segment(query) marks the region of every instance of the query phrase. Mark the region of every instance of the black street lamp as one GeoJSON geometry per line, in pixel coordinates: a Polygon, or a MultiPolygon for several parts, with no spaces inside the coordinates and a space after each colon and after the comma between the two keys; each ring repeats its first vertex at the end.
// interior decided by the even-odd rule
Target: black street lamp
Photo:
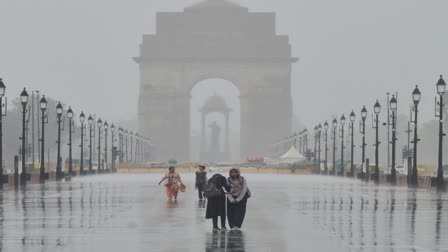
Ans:
{"type": "Polygon", "coordinates": [[[128,136],[129,136],[128,130],[125,130],[124,134],[125,133],[124,137],[125,135],[125,141],[126,153],[125,158],[127,165],[129,164],[128,151],[128,138],[129,140],[128,136]]]}
{"type": "Polygon", "coordinates": [[[111,165],[111,172],[115,172],[116,170],[115,164],[116,158],[116,150],[117,148],[115,146],[115,125],[112,123],[110,130],[111,130],[111,158],[112,156],[111,165]]]}
{"type": "Polygon", "coordinates": [[[2,78],[0,78],[0,192],[3,188],[3,183],[7,181],[4,181],[3,178],[3,134],[2,117],[5,116],[6,116],[6,110],[7,112],[6,105],[7,102],[5,100],[5,113],[3,113],[3,102],[2,100],[5,94],[6,87],[3,81],[2,82],[2,78]]]}
{"type": "Polygon", "coordinates": [[[439,113],[435,115],[439,117],[439,139],[438,160],[437,181],[437,186],[438,190],[443,189],[444,184],[443,177],[444,179],[443,172],[443,135],[444,137],[443,128],[443,108],[444,110],[443,96],[446,90],[446,84],[444,80],[442,75],[440,75],[440,79],[438,81],[436,85],[439,96],[440,101],[439,102],[439,113]]]}
{"type": "Polygon", "coordinates": [[[367,116],[367,111],[365,107],[364,105],[361,111],[361,132],[360,132],[362,136],[362,160],[361,175],[365,174],[364,173],[364,167],[366,172],[365,177],[366,175],[366,181],[370,175],[367,171],[368,171],[368,167],[367,166],[366,168],[365,146],[366,148],[365,137],[366,132],[365,129],[365,123],[367,116]]]}
{"type": "Polygon", "coordinates": [[[90,114],[88,119],[89,129],[89,173],[92,173],[93,171],[92,149],[93,145],[93,137],[92,133],[93,129],[93,123],[94,121],[91,115],[90,114]]]}
{"type": "Polygon", "coordinates": [[[73,112],[70,106],[69,109],[67,111],[67,115],[69,122],[69,141],[68,145],[69,147],[69,171],[68,169],[69,176],[73,176],[73,167],[72,150],[72,136],[73,112]]]}
{"type": "Polygon", "coordinates": [[[353,110],[350,114],[349,119],[350,117],[350,124],[349,129],[351,137],[351,158],[350,165],[351,163],[350,172],[350,176],[353,177],[355,176],[354,165],[354,127],[354,123],[356,119],[356,117],[354,112],[353,110]]]}
{"type": "Polygon", "coordinates": [[[318,137],[317,139],[318,145],[318,174],[322,173],[321,172],[321,138],[322,130],[322,126],[319,122],[318,128],[317,126],[318,130],[318,135],[317,133],[318,137]]]}
{"type": "Polygon", "coordinates": [[[25,140],[26,134],[25,136],[26,127],[25,122],[26,124],[26,114],[27,110],[26,107],[28,100],[29,95],[28,94],[25,87],[20,95],[20,100],[22,104],[22,139],[21,137],[22,143],[22,166],[21,181],[21,185],[24,186],[26,185],[26,162],[25,157],[26,159],[25,151],[26,147],[25,144],[25,140]]]}
{"type": "MultiPolygon", "coordinates": [[[[6,87],[2,80],[2,78],[0,78],[0,180],[1,178],[0,185],[0,192],[3,188],[3,147],[3,134],[2,117],[5,116],[6,116],[6,107],[5,108],[5,115],[3,112],[3,103],[2,98],[4,97],[5,93],[6,87]]],[[[5,106],[6,106],[6,102],[5,101],[5,106]]]]}
{"type": "Polygon", "coordinates": [[[130,133],[130,162],[133,163],[134,163],[133,154],[133,141],[134,135],[132,131],[130,133]]]}
{"type": "Polygon", "coordinates": [[[327,121],[325,121],[324,126],[324,132],[325,150],[325,155],[324,160],[325,158],[324,169],[324,174],[327,175],[328,175],[328,133],[329,125],[327,121]]]}
{"type": "Polygon", "coordinates": [[[344,142],[344,128],[346,120],[345,116],[343,114],[340,119],[341,131],[341,169],[340,173],[341,172],[340,176],[345,176],[344,158],[344,147],[345,149],[344,142]]]}
{"type": "Polygon", "coordinates": [[[318,132],[318,128],[316,125],[314,128],[314,148],[313,157],[314,169],[314,173],[316,174],[320,173],[319,172],[317,161],[317,142],[318,132]]]}
{"type": "Polygon", "coordinates": [[[417,129],[418,123],[417,125],[418,119],[418,105],[420,101],[421,97],[421,93],[417,85],[412,94],[413,101],[414,105],[413,107],[414,113],[414,121],[413,119],[414,127],[414,140],[413,145],[414,143],[413,158],[413,169],[411,177],[411,184],[416,187],[418,186],[418,180],[417,159],[417,145],[419,140],[418,138],[417,129]]]}
{"type": "Polygon", "coordinates": [[[333,171],[332,171],[334,176],[338,175],[337,174],[336,163],[336,141],[337,123],[338,125],[337,120],[335,117],[332,122],[333,132],[333,171]]]}
{"type": "Polygon", "coordinates": [[[61,119],[63,111],[63,108],[60,102],[59,102],[56,107],[57,116],[58,120],[58,128],[57,147],[57,159],[56,176],[57,180],[60,180],[63,176],[62,169],[61,150],[60,146],[61,140],[61,119]]]}
{"type": "Polygon", "coordinates": [[[303,137],[304,141],[303,146],[304,144],[303,149],[303,153],[304,153],[303,155],[307,158],[305,159],[309,160],[308,151],[308,131],[309,130],[305,129],[303,131],[303,137]]]}
{"type": "Polygon", "coordinates": [[[375,148],[375,183],[378,184],[379,184],[379,140],[379,114],[381,110],[381,106],[377,100],[374,106],[375,120],[375,125],[374,127],[376,131],[375,148]]]}
{"type": "Polygon", "coordinates": [[[44,96],[43,96],[40,101],[41,117],[41,137],[40,142],[41,140],[41,146],[40,175],[40,182],[43,183],[45,182],[45,124],[48,123],[48,118],[46,113],[47,107],[47,101],[44,96]]]}
{"type": "Polygon", "coordinates": [[[119,137],[119,149],[120,147],[119,156],[119,164],[120,166],[123,162],[124,149],[123,147],[124,143],[123,138],[124,131],[122,127],[119,127],[118,131],[119,137]]]}
{"type": "Polygon", "coordinates": [[[82,111],[79,117],[81,125],[81,142],[80,149],[81,147],[80,158],[80,176],[84,175],[84,130],[85,126],[84,124],[85,120],[85,116],[83,112],[82,111]]]}
{"type": "Polygon", "coordinates": [[[101,172],[103,171],[101,163],[101,128],[103,123],[102,122],[101,118],[99,118],[97,122],[98,132],[98,155],[97,153],[98,159],[98,172],[102,173],[101,172]]]}
{"type": "MultiPolygon", "coordinates": [[[[138,163],[139,163],[140,159],[139,161],[140,155],[139,157],[140,141],[140,137],[138,133],[135,133],[135,162],[138,163]]],[[[296,140],[296,135],[294,135],[292,139],[294,142],[294,146],[296,141],[295,138],[296,140]]]]}
{"type": "Polygon", "coordinates": [[[392,155],[391,180],[391,184],[394,185],[396,184],[396,170],[395,166],[396,158],[396,118],[397,104],[397,100],[395,96],[396,95],[393,95],[389,103],[390,103],[390,108],[392,112],[392,155]]]}
{"type": "Polygon", "coordinates": [[[107,121],[105,121],[104,126],[104,137],[105,145],[104,152],[105,150],[104,159],[104,166],[103,168],[106,173],[109,172],[108,165],[108,148],[107,143],[108,133],[109,125],[107,121]]]}

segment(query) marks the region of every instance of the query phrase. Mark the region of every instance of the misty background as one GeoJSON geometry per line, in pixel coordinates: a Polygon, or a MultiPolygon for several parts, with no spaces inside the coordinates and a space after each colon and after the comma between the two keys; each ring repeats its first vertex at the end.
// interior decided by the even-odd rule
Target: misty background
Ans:
{"type": "MultiPolygon", "coordinates": [[[[353,108],[358,116],[363,104],[371,113],[376,98],[384,105],[381,117],[385,122],[386,92],[399,93],[399,114],[407,117],[413,89],[417,83],[423,95],[420,105],[420,122],[427,122],[427,127],[431,128],[434,112],[435,84],[440,73],[448,76],[448,34],[446,30],[446,13],[448,2],[441,0],[424,1],[408,0],[362,2],[354,0],[327,1],[267,0],[234,0],[239,4],[246,6],[253,12],[276,12],[277,34],[289,35],[294,57],[301,59],[293,66],[292,79],[293,112],[295,116],[294,131],[304,126],[313,127],[316,123],[331,119],[333,115],[349,114],[353,108]]],[[[135,126],[139,85],[138,65],[131,58],[137,56],[142,35],[155,33],[156,12],[169,11],[181,12],[183,8],[200,1],[190,0],[87,1],[33,0],[13,1],[0,1],[0,74],[7,86],[6,95],[12,101],[25,86],[30,90],[38,90],[47,96],[71,106],[78,115],[81,110],[88,114],[96,114],[109,121],[125,122],[130,127],[135,126]]],[[[431,146],[431,141],[437,142],[437,131],[423,130],[429,137],[425,140],[423,136],[421,144],[431,146]]],[[[201,100],[212,94],[206,87],[193,94],[201,100]]],[[[238,108],[237,99],[229,99],[229,107],[238,108]]],[[[232,126],[237,136],[239,124],[234,120],[232,126]]],[[[402,143],[396,148],[399,154],[402,143]]],[[[367,127],[369,134],[374,132],[367,127]]]]}

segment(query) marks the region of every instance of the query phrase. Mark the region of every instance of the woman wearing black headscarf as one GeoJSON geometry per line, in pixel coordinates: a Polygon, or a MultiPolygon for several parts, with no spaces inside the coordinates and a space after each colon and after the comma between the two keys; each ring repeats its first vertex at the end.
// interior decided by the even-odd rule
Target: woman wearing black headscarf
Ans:
{"type": "Polygon", "coordinates": [[[212,219],[213,223],[213,230],[220,230],[218,227],[218,217],[222,218],[221,219],[221,229],[224,230],[226,229],[226,198],[224,190],[230,191],[230,187],[227,183],[227,181],[225,177],[219,174],[216,174],[210,178],[207,183],[205,195],[207,196],[207,189],[216,187],[220,191],[219,195],[214,196],[212,197],[208,197],[207,205],[206,210],[206,219],[212,219]]]}

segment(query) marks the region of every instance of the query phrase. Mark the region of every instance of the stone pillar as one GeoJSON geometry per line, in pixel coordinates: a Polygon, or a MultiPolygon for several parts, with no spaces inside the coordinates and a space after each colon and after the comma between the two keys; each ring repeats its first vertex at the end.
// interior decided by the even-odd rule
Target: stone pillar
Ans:
{"type": "Polygon", "coordinates": [[[255,156],[263,156],[269,154],[269,147],[276,141],[283,138],[289,134],[291,129],[291,120],[292,116],[291,101],[291,97],[288,95],[283,96],[275,95],[271,95],[267,93],[242,97],[242,111],[241,115],[242,123],[242,157],[245,158],[255,156]]]}
{"type": "Polygon", "coordinates": [[[228,111],[225,115],[226,126],[225,133],[225,146],[224,151],[228,157],[229,158],[230,158],[230,154],[229,156],[230,151],[230,147],[229,143],[230,139],[230,128],[229,117],[229,113],[228,111]]]}
{"type": "Polygon", "coordinates": [[[165,161],[170,158],[174,158],[180,161],[189,159],[189,136],[190,110],[189,95],[178,95],[172,92],[168,93],[153,92],[153,93],[148,92],[140,97],[139,112],[139,130],[144,135],[150,137],[151,142],[155,144],[154,159],[161,161],[165,161]]]}
{"type": "Polygon", "coordinates": [[[207,148],[206,147],[207,142],[206,141],[206,127],[205,123],[206,119],[206,116],[204,112],[202,112],[201,115],[201,153],[203,153],[205,152],[207,148]]]}

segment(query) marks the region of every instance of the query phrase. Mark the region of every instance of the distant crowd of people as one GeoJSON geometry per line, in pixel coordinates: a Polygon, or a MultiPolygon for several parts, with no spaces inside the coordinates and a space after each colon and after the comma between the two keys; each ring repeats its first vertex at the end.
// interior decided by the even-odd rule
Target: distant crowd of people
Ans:
{"type": "MultiPolygon", "coordinates": [[[[209,180],[207,177],[206,167],[200,164],[199,169],[196,173],[195,186],[198,192],[198,197],[200,201],[207,200],[206,213],[206,219],[212,219],[213,230],[227,230],[226,223],[228,219],[229,227],[234,230],[242,227],[246,213],[247,200],[251,197],[251,192],[248,187],[246,179],[242,176],[239,168],[231,168],[229,172],[229,177],[227,178],[220,174],[214,174],[209,180]],[[218,225],[218,218],[220,218],[221,229],[218,225]]],[[[175,167],[170,167],[168,173],[160,180],[159,185],[166,180],[164,185],[167,196],[169,200],[177,200],[179,191],[185,191],[186,188],[179,174],[175,171],[175,167]]]]}

